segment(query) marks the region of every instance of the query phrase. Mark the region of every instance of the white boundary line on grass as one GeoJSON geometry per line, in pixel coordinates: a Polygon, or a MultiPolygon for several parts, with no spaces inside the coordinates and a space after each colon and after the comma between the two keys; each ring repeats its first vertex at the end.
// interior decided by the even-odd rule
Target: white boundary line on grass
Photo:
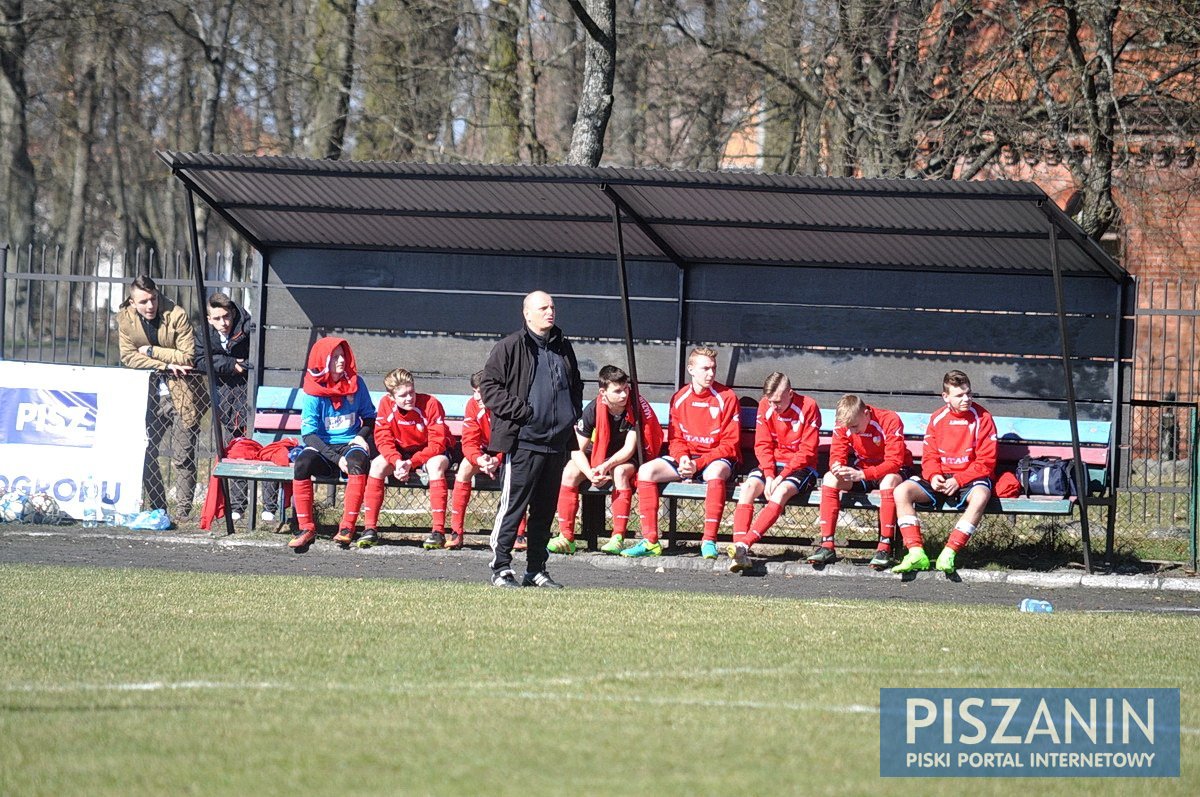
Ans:
{"type": "MultiPolygon", "coordinates": [[[[644,695],[615,695],[522,690],[496,692],[515,686],[510,682],[442,683],[436,684],[446,691],[457,689],[484,692],[487,698],[504,700],[527,699],[606,703],[623,703],[662,706],[690,706],[706,708],[768,710],[813,711],[837,714],[879,714],[879,708],[872,705],[713,699],[644,695]]],[[[61,693],[102,691],[137,692],[207,690],[268,691],[298,691],[294,685],[272,682],[226,682],[196,680],[174,682],[156,681],[119,683],[31,684],[0,684],[0,691],[30,693],[61,693]]],[[[428,693],[430,684],[422,682],[406,682],[397,684],[362,686],[347,684],[321,684],[328,691],[387,693],[404,696],[428,693]]],[[[691,673],[696,676],[755,673],[781,673],[790,671],[737,668],[691,673]]],[[[554,679],[555,684],[568,685],[600,680],[598,679],[554,679]]],[[[1200,728],[1181,726],[1180,731],[1182,735],[1200,735],[1200,728]]],[[[644,672],[615,674],[625,678],[644,677],[644,672]]],[[[317,685],[307,682],[302,689],[309,692],[317,685]]]]}

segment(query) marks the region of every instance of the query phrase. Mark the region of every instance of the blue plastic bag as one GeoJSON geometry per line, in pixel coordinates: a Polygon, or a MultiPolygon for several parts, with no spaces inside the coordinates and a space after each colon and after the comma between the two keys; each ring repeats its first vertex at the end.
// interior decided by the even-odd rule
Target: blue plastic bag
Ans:
{"type": "Polygon", "coordinates": [[[143,511],[130,518],[126,524],[127,528],[141,530],[169,530],[172,526],[172,522],[165,509],[152,509],[154,510],[143,511]]]}

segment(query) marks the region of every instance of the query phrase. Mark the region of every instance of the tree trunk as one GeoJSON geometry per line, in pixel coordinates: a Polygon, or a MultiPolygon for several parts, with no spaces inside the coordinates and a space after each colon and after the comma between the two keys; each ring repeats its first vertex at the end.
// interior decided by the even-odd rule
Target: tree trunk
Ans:
{"type": "Polygon", "coordinates": [[[519,159],[520,123],[520,99],[517,70],[518,64],[518,17],[508,0],[502,0],[492,5],[492,27],[489,39],[486,75],[488,89],[486,119],[484,130],[484,161],[492,163],[513,163],[519,159]]]}
{"type": "MultiPolygon", "coordinates": [[[[25,69],[28,46],[28,32],[25,25],[26,15],[23,0],[0,0],[3,22],[0,26],[0,189],[0,242],[8,242],[13,248],[33,241],[35,229],[34,216],[36,185],[34,168],[29,155],[29,97],[25,69]]],[[[17,297],[10,294],[10,303],[17,297]]]]}
{"type": "Polygon", "coordinates": [[[520,90],[521,140],[520,148],[527,162],[533,164],[545,164],[547,160],[547,152],[540,140],[537,130],[537,111],[538,107],[537,88],[539,77],[539,70],[536,64],[530,13],[531,0],[518,0],[520,12],[520,57],[518,71],[520,90]]]}
{"type": "Polygon", "coordinates": [[[308,122],[305,127],[304,148],[312,157],[338,159],[344,154],[353,81],[357,34],[358,0],[311,0],[310,15],[315,28],[307,34],[312,46],[312,71],[309,77],[308,122]]]}
{"type": "Polygon", "coordinates": [[[594,167],[599,165],[604,149],[604,137],[612,110],[616,55],[615,0],[569,0],[572,9],[585,28],[585,60],[583,85],[569,152],[566,159],[566,163],[594,167]]]}

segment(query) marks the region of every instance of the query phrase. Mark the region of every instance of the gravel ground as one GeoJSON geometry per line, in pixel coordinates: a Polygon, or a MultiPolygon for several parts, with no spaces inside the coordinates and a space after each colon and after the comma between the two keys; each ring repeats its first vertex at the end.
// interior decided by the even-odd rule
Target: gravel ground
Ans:
{"type": "MultiPolygon", "coordinates": [[[[928,572],[909,580],[843,562],[820,571],[799,562],[774,562],[743,575],[727,574],[724,556],[714,565],[689,552],[650,560],[633,560],[582,552],[570,557],[552,555],[549,568],[554,577],[569,588],[608,587],[668,590],[797,599],[866,599],[1011,606],[1014,611],[1022,598],[1035,597],[1052,601],[1056,610],[1108,612],[1143,611],[1200,615],[1200,579],[1104,576],[1084,577],[1080,571],[1049,573],[963,571],[959,580],[928,572]]],[[[122,528],[102,529],[0,525],[0,562],[16,564],[140,568],[235,574],[411,579],[487,583],[490,552],[478,542],[464,551],[424,551],[413,541],[392,541],[370,550],[342,550],[322,538],[306,554],[298,555],[286,548],[286,536],[237,534],[215,540],[205,532],[134,532],[122,528]]]]}

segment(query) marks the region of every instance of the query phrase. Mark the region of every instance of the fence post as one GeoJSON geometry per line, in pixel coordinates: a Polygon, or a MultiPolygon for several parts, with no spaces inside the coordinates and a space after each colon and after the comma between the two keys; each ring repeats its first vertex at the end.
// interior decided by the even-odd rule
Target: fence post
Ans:
{"type": "Polygon", "coordinates": [[[6,289],[7,259],[9,245],[7,241],[0,242],[0,359],[4,359],[5,345],[5,332],[7,313],[7,293],[6,289]]]}
{"type": "Polygon", "coordinates": [[[1194,403],[1189,409],[1190,477],[1189,514],[1190,566],[1191,572],[1196,572],[1198,564],[1198,516],[1197,501],[1200,496],[1200,458],[1197,454],[1197,445],[1200,440],[1200,425],[1197,420],[1198,406],[1194,403]]]}

